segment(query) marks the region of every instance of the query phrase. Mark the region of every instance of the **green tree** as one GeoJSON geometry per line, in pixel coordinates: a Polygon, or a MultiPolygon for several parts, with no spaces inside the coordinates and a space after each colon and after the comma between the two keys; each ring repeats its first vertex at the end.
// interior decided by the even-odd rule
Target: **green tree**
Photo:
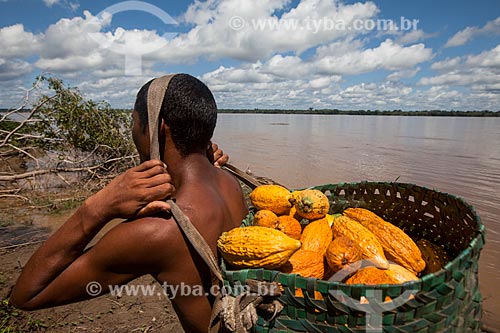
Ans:
{"type": "Polygon", "coordinates": [[[47,84],[49,93],[41,96],[36,104],[41,105],[34,117],[37,121],[32,128],[44,138],[37,143],[45,149],[60,150],[76,149],[85,152],[95,151],[97,155],[104,157],[119,157],[133,153],[133,144],[130,136],[131,118],[130,113],[120,110],[112,109],[108,103],[103,101],[99,102],[84,99],[77,88],[66,86],[61,79],[50,76],[42,76],[38,79],[47,84]]]}

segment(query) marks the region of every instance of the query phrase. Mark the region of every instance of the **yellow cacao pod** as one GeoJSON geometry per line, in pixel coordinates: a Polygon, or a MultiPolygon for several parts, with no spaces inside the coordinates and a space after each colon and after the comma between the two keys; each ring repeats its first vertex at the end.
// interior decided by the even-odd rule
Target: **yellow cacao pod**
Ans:
{"type": "Polygon", "coordinates": [[[389,284],[399,284],[399,282],[385,270],[380,269],[373,266],[369,266],[360,269],[352,276],[346,281],[346,284],[364,284],[368,285],[389,284]]]}
{"type": "Polygon", "coordinates": [[[308,277],[322,279],[324,275],[324,265],[322,256],[315,252],[301,249],[297,251],[289,258],[288,262],[284,264],[280,270],[285,273],[299,274],[304,277],[308,277]]]}
{"type": "Polygon", "coordinates": [[[410,281],[418,280],[419,279],[416,275],[405,268],[399,265],[395,264],[390,264],[387,273],[392,277],[398,281],[398,283],[402,283],[410,281]]]}
{"type": "Polygon", "coordinates": [[[371,261],[376,266],[382,269],[388,269],[389,264],[384,254],[382,246],[376,236],[372,232],[356,221],[344,216],[339,216],[334,219],[332,227],[333,237],[336,238],[343,236],[350,239],[357,244],[361,251],[363,258],[371,261]]]}
{"type": "Polygon", "coordinates": [[[307,225],[304,229],[301,236],[300,240],[302,244],[302,249],[316,252],[320,255],[323,256],[327,250],[328,246],[332,240],[332,230],[329,225],[328,220],[324,218],[312,222],[307,225]]]}
{"type": "Polygon", "coordinates": [[[299,249],[301,245],[300,241],[292,238],[277,230],[271,228],[256,226],[251,226],[242,228],[235,228],[222,234],[217,241],[218,248],[223,258],[229,263],[236,268],[259,268],[274,269],[279,267],[286,263],[292,254],[299,249]]]}
{"type": "Polygon", "coordinates": [[[278,217],[276,214],[269,210],[260,210],[255,213],[253,223],[254,226],[259,226],[263,227],[276,228],[278,224],[278,217]]]}
{"type": "Polygon", "coordinates": [[[385,253],[387,259],[396,263],[415,273],[419,273],[425,269],[425,262],[422,258],[421,251],[412,239],[398,227],[384,220],[374,213],[366,209],[360,208],[348,208],[342,214],[358,222],[371,231],[379,240],[385,253]]]}
{"type": "Polygon", "coordinates": [[[299,240],[301,238],[302,228],[300,224],[296,219],[288,215],[278,216],[278,222],[276,227],[274,228],[284,233],[288,236],[295,239],[299,240]]]}
{"type": "Polygon", "coordinates": [[[333,225],[334,218],[335,218],[334,216],[330,214],[326,214],[326,216],[325,217],[328,222],[330,227],[333,225]]]}
{"type": "Polygon", "coordinates": [[[297,209],[297,213],[304,218],[311,220],[319,219],[325,217],[329,210],[329,203],[328,199],[325,194],[318,190],[306,189],[308,190],[303,190],[296,194],[294,198],[295,200],[294,205],[297,209]]]}
{"type": "Polygon", "coordinates": [[[269,210],[273,212],[278,215],[287,214],[292,206],[291,199],[293,202],[292,196],[289,190],[279,185],[262,185],[255,188],[251,193],[249,197],[254,207],[258,210],[269,210]]]}
{"type": "Polygon", "coordinates": [[[327,262],[333,273],[335,273],[345,268],[349,267],[353,264],[362,260],[363,258],[361,250],[357,244],[352,240],[346,237],[338,237],[333,240],[329,245],[325,254],[325,258],[327,262]]]}

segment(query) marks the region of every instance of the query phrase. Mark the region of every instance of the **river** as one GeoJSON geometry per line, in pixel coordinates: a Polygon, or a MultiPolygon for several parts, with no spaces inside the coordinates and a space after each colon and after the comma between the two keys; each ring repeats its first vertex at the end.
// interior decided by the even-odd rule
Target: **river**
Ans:
{"type": "Polygon", "coordinates": [[[297,188],[330,183],[364,181],[395,181],[413,183],[460,196],[475,207],[487,229],[486,245],[481,254],[479,265],[479,280],[484,302],[483,322],[490,327],[500,329],[500,292],[497,287],[500,283],[499,267],[500,243],[500,118],[424,117],[384,116],[252,114],[220,114],[214,139],[230,156],[232,163],[242,169],[249,169],[256,175],[269,177],[292,188],[297,188]]]}

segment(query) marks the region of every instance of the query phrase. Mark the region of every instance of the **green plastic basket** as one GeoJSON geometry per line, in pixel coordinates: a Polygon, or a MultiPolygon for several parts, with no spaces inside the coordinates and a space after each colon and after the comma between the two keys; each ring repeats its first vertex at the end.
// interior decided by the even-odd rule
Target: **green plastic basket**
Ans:
{"type": "MultiPolygon", "coordinates": [[[[478,284],[478,262],[480,253],[485,241],[485,229],[473,207],[459,197],[411,184],[374,182],[330,184],[312,187],[325,193],[330,201],[330,214],[339,213],[349,207],[360,207],[368,209],[401,228],[415,240],[424,238],[445,248],[452,259],[441,271],[423,276],[420,280],[397,285],[348,285],[338,282],[331,282],[263,269],[225,270],[223,265],[224,284],[235,291],[249,279],[279,283],[283,288],[283,294],[279,299],[284,305],[283,311],[271,320],[260,316],[253,332],[418,332],[480,332],[482,310],[481,305],[482,299],[478,284]],[[365,296],[370,304],[359,305],[360,296],[365,296]],[[383,301],[387,295],[394,300],[392,307],[383,301]],[[295,297],[296,288],[302,289],[304,297],[295,297]],[[315,293],[321,293],[323,299],[315,299],[315,293]]],[[[242,225],[251,225],[253,216],[249,215],[242,225]]]]}

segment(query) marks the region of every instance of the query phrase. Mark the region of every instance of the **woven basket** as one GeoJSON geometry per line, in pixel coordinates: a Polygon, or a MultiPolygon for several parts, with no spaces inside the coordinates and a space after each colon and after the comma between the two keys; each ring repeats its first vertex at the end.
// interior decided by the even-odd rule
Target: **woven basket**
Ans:
{"type": "MultiPolygon", "coordinates": [[[[397,285],[379,285],[375,286],[351,285],[314,279],[262,269],[223,270],[225,285],[231,288],[245,284],[246,279],[255,279],[263,281],[277,281],[282,285],[284,292],[280,299],[286,308],[277,316],[269,321],[260,316],[254,328],[255,332],[442,332],[480,332],[482,310],[481,305],[482,298],[478,287],[478,259],[485,240],[485,229],[473,208],[459,197],[410,184],[394,183],[362,182],[325,185],[314,187],[327,195],[331,204],[330,213],[340,213],[348,207],[362,207],[370,210],[401,228],[414,240],[424,238],[445,248],[452,259],[441,271],[423,276],[420,280],[397,285]],[[387,296],[396,301],[410,294],[396,309],[389,309],[382,300],[387,296]],[[348,300],[360,300],[361,296],[367,296],[370,304],[353,306],[348,300]],[[304,297],[295,297],[296,288],[302,289],[304,297]],[[314,297],[320,292],[322,297],[314,297]]],[[[242,222],[246,226],[252,223],[252,215],[242,222]]]]}

